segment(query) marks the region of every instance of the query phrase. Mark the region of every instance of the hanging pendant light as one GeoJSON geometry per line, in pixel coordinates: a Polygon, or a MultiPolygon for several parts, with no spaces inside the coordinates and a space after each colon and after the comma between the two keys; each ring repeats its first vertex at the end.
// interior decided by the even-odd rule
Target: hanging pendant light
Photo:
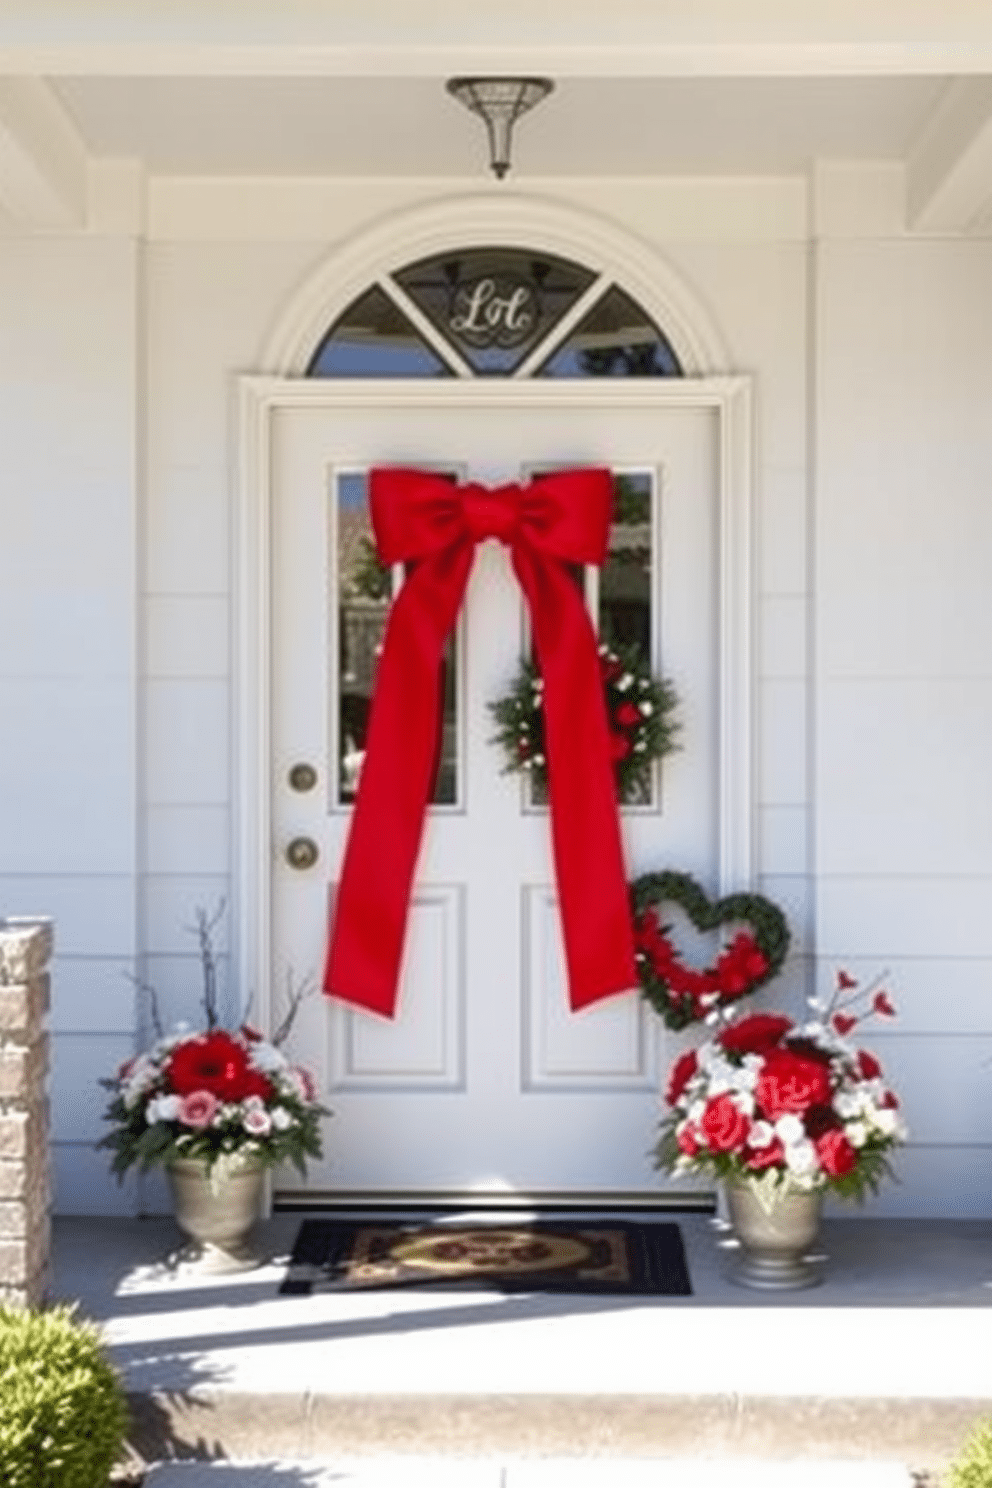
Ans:
{"type": "Polygon", "coordinates": [[[489,139],[491,167],[498,179],[502,179],[509,169],[511,134],[516,119],[540,102],[552,91],[554,84],[550,79],[530,77],[522,78],[498,77],[459,77],[448,80],[447,90],[467,107],[484,119],[489,139]]]}

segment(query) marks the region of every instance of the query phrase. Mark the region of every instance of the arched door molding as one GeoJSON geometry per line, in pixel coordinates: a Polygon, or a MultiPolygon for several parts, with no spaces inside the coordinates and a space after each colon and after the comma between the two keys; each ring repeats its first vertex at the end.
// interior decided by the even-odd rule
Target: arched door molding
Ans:
{"type": "Polygon", "coordinates": [[[284,377],[302,376],[322,336],[353,299],[379,278],[417,259],[457,247],[526,246],[567,257],[611,278],[642,305],[667,337],[687,377],[707,377],[730,372],[729,356],[719,328],[694,289],[654,250],[602,217],[535,197],[502,196],[464,196],[387,217],[340,245],[312,272],[281,312],[263,349],[261,371],[284,377]]]}

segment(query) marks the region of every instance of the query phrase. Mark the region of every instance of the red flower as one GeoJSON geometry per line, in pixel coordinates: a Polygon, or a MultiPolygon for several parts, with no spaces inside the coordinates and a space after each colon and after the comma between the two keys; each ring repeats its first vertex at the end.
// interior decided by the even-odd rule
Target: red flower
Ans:
{"type": "Polygon", "coordinates": [[[623,673],[624,667],[618,658],[609,653],[600,654],[600,668],[602,677],[608,681],[616,681],[623,673]]]}
{"type": "Polygon", "coordinates": [[[836,1127],[822,1134],[815,1142],[815,1148],[820,1162],[825,1172],[831,1177],[839,1177],[851,1172],[857,1163],[857,1153],[844,1134],[836,1127]]]}
{"type": "Polygon", "coordinates": [[[696,1052],[691,1049],[682,1053],[677,1059],[672,1068],[666,1093],[666,1100],[670,1105],[674,1105],[699,1067],[696,1052]]]}
{"type": "Polygon", "coordinates": [[[838,1012],[832,1017],[832,1023],[835,1030],[842,1038],[850,1033],[857,1024],[858,1019],[850,1015],[838,1012]]]}
{"type": "Polygon", "coordinates": [[[887,1016],[895,1016],[896,1010],[885,991],[879,991],[875,996],[873,1000],[873,1008],[878,1013],[887,1016]]]}
{"type": "Polygon", "coordinates": [[[249,1068],[247,1052],[228,1032],[216,1031],[182,1043],[174,1049],[166,1067],[166,1074],[173,1092],[182,1096],[197,1091],[208,1091],[222,1101],[237,1102],[250,1092],[249,1083],[254,1077],[249,1068]]]}
{"type": "Polygon", "coordinates": [[[627,757],[631,751],[631,744],[627,737],[612,731],[610,737],[610,753],[613,760],[618,761],[627,757]]]}
{"type": "Polygon", "coordinates": [[[267,1103],[272,1097],[274,1093],[272,1084],[266,1076],[260,1072],[249,1068],[244,1077],[242,1095],[237,1098],[244,1099],[250,1096],[255,1096],[267,1103]]]}
{"type": "Polygon", "coordinates": [[[857,1061],[860,1075],[863,1079],[868,1080],[879,1077],[882,1072],[881,1066],[875,1057],[867,1051],[859,1050],[857,1054],[857,1061]]]}
{"type": "Polygon", "coordinates": [[[759,1148],[747,1148],[743,1154],[743,1160],[752,1171],[761,1171],[784,1163],[784,1148],[780,1139],[776,1135],[770,1144],[759,1148]]]}
{"type": "Polygon", "coordinates": [[[786,1114],[801,1114],[811,1106],[830,1104],[830,1082],[828,1070],[822,1063],[806,1058],[787,1049],[773,1048],[766,1054],[764,1069],[759,1078],[755,1093],[758,1104],[769,1120],[773,1121],[786,1114]]]}
{"type": "Polygon", "coordinates": [[[793,1021],[782,1015],[762,1013],[756,1013],[744,1018],[735,1024],[728,1025],[718,1036],[718,1041],[725,1050],[746,1054],[751,1053],[762,1054],[778,1045],[782,1039],[794,1026],[793,1021]]]}
{"type": "Polygon", "coordinates": [[[856,979],[852,977],[844,970],[839,970],[837,974],[837,990],[842,991],[850,990],[857,987],[858,983],[856,979]]]}
{"type": "Polygon", "coordinates": [[[625,701],[615,710],[614,717],[615,722],[622,728],[630,728],[640,723],[641,719],[640,711],[635,704],[629,701],[625,701]]]}
{"type": "Polygon", "coordinates": [[[725,1094],[709,1101],[700,1120],[700,1127],[710,1149],[719,1152],[731,1152],[743,1146],[751,1125],[750,1119],[741,1112],[729,1095],[725,1094]]]}
{"type": "Polygon", "coordinates": [[[700,1149],[695,1131],[690,1127],[685,1127],[678,1134],[676,1139],[679,1150],[683,1155],[691,1157],[698,1155],[700,1149]]]}

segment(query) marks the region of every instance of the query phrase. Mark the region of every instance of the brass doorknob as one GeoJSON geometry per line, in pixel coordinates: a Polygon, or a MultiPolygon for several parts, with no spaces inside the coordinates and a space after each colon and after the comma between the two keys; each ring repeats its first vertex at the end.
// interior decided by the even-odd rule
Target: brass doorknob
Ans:
{"type": "Polygon", "coordinates": [[[306,837],[294,837],[287,845],[285,851],[285,857],[288,864],[295,869],[302,870],[309,869],[315,865],[319,857],[319,849],[317,844],[313,839],[306,837]]]}

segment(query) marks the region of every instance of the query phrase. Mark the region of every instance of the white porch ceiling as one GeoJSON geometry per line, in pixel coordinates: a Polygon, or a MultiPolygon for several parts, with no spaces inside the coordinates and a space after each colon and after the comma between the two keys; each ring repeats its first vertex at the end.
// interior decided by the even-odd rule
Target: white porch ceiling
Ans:
{"type": "Polygon", "coordinates": [[[803,177],[818,161],[886,161],[904,165],[907,227],[927,231],[984,232],[992,220],[992,7],[987,0],[596,0],[461,0],[130,0],[0,0],[0,221],[20,227],[84,226],[90,162],[132,160],[144,178],[481,178],[488,170],[483,126],[443,90],[453,73],[536,73],[555,78],[556,92],[516,127],[512,179],[575,177],[803,177]]]}
{"type": "MultiPolygon", "coordinates": [[[[486,169],[485,127],[444,91],[445,75],[430,77],[57,78],[51,85],[91,156],[138,157],[153,176],[470,176],[486,169]]],[[[897,78],[565,78],[549,99],[517,124],[514,141],[514,176],[796,175],[819,159],[903,159],[923,130],[948,84],[933,76],[897,78]]]]}

